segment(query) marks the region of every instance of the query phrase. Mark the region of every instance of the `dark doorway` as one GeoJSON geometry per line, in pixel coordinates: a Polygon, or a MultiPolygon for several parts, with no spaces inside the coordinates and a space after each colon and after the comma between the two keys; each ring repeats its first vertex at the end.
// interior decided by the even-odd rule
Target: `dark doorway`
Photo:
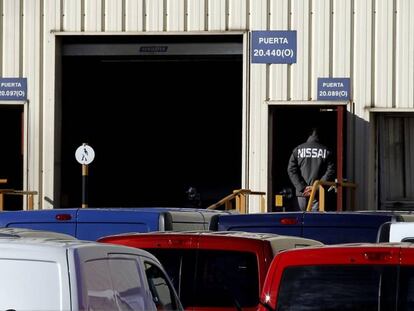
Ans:
{"type": "Polygon", "coordinates": [[[414,170],[414,158],[412,154],[414,150],[414,114],[410,113],[382,113],[377,115],[377,121],[378,153],[377,157],[378,161],[378,177],[379,209],[384,210],[408,210],[412,211],[414,208],[414,186],[413,182],[414,170]]]}
{"type": "MultiPolygon", "coordinates": [[[[287,173],[287,166],[292,150],[298,145],[306,141],[309,135],[309,131],[315,126],[319,128],[321,142],[328,146],[333,152],[334,159],[337,159],[338,144],[337,143],[338,135],[337,131],[338,117],[336,106],[305,106],[270,106],[269,113],[270,120],[269,125],[269,144],[270,148],[269,159],[269,195],[270,193],[268,210],[274,211],[279,209],[275,207],[275,195],[284,192],[292,191],[293,197],[284,199],[284,206],[285,210],[295,210],[296,208],[293,201],[295,192],[287,173]]],[[[336,199],[334,194],[330,193],[328,199],[326,210],[336,210],[336,199]]]]}
{"type": "Polygon", "coordinates": [[[77,147],[86,142],[95,150],[95,159],[89,166],[88,206],[92,207],[127,206],[194,206],[193,202],[187,200],[186,191],[191,187],[196,188],[200,195],[202,208],[216,202],[236,189],[240,189],[241,181],[242,97],[242,55],[193,55],[147,56],[63,56],[62,67],[61,199],[58,207],[81,206],[81,166],[76,162],[74,154],[77,147]]]}
{"type": "MultiPolygon", "coordinates": [[[[1,142],[0,163],[0,179],[6,179],[8,183],[0,184],[0,188],[7,189],[22,190],[23,186],[23,134],[22,136],[23,105],[8,105],[0,104],[0,132],[3,133],[1,142]]],[[[23,199],[21,196],[6,194],[5,193],[3,210],[23,210],[23,199]]]]}

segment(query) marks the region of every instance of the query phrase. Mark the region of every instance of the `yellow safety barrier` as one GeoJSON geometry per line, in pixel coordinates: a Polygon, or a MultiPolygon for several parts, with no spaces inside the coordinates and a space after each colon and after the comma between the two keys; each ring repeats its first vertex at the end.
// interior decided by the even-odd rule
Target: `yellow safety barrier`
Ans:
{"type": "Polygon", "coordinates": [[[316,180],[313,184],[311,193],[308,202],[306,211],[308,212],[312,211],[312,205],[315,198],[317,192],[319,192],[319,211],[325,211],[325,190],[324,186],[334,187],[336,189],[339,187],[347,187],[351,189],[351,198],[352,206],[355,206],[355,191],[357,187],[358,186],[354,183],[346,182],[347,181],[342,182],[334,181],[326,181],[316,180]]]}
{"type": "MultiPolygon", "coordinates": [[[[4,211],[4,195],[23,195],[21,196],[27,195],[27,208],[28,210],[32,210],[34,205],[34,200],[33,196],[37,194],[37,192],[35,191],[29,191],[10,189],[0,189],[0,211],[4,211]]],[[[4,184],[7,183],[7,179],[0,179],[0,184],[4,184]]]]}
{"type": "Polygon", "coordinates": [[[211,205],[206,208],[209,209],[218,209],[219,207],[224,205],[224,210],[235,210],[243,214],[248,213],[247,200],[248,195],[261,195],[260,202],[260,208],[261,212],[265,212],[265,202],[264,195],[267,193],[263,192],[252,191],[248,189],[239,189],[233,191],[233,193],[225,197],[216,203],[211,205]],[[233,206],[235,201],[235,207],[233,206]]]}

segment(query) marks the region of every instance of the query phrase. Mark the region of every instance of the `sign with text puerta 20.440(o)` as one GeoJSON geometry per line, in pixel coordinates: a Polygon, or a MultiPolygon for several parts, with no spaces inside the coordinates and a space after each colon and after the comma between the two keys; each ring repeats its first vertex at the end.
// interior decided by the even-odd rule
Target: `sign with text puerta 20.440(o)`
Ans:
{"type": "Polygon", "coordinates": [[[296,63],[297,37],[296,31],[252,31],[251,42],[251,62],[255,63],[276,64],[274,63],[289,64],[296,63]]]}

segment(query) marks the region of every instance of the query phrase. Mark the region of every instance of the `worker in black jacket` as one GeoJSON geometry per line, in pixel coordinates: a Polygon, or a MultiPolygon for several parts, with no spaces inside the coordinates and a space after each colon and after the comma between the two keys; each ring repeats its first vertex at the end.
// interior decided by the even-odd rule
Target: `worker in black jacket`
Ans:
{"type": "MultiPolygon", "coordinates": [[[[307,202],[312,190],[312,186],[315,180],[330,181],[334,180],[335,173],[334,162],[332,158],[332,152],[324,145],[319,142],[318,128],[313,128],[306,142],[295,147],[290,157],[287,171],[290,179],[295,188],[299,207],[302,211],[305,211],[307,206],[307,202]]],[[[312,211],[318,210],[319,206],[316,198],[312,204],[312,211]]]]}

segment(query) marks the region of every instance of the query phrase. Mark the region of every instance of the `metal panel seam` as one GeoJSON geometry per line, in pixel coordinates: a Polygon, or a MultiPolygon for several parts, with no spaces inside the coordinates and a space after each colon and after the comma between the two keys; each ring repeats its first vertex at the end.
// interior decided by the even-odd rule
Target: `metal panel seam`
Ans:
{"type": "Polygon", "coordinates": [[[39,18],[39,32],[40,30],[39,39],[40,42],[39,47],[39,95],[38,99],[39,109],[39,146],[39,170],[40,168],[38,185],[39,189],[38,202],[38,208],[43,207],[43,201],[41,198],[43,197],[44,165],[43,160],[44,162],[43,146],[44,148],[44,120],[43,116],[44,106],[44,95],[43,91],[44,71],[43,65],[44,65],[43,59],[44,55],[44,21],[42,17],[44,9],[44,0],[40,0],[39,18]]]}
{"type": "Polygon", "coordinates": [[[22,77],[23,75],[23,32],[24,34],[23,27],[23,0],[20,0],[19,7],[19,27],[20,31],[19,36],[19,77],[22,77]]]}
{"type": "Polygon", "coordinates": [[[372,10],[371,31],[371,61],[371,92],[370,97],[371,95],[370,103],[370,107],[375,107],[374,99],[375,97],[375,57],[375,42],[376,44],[375,35],[376,31],[375,30],[376,16],[376,12],[375,8],[376,4],[376,0],[372,0],[372,10]]]}
{"type": "Polygon", "coordinates": [[[396,31],[396,13],[397,15],[396,8],[396,0],[393,0],[393,12],[392,19],[393,17],[392,24],[392,37],[393,35],[392,42],[392,107],[395,108],[396,106],[396,36],[397,38],[396,31]]]}
{"type": "Polygon", "coordinates": [[[0,23],[1,27],[0,36],[0,73],[3,77],[3,42],[4,38],[3,36],[4,22],[3,1],[0,1],[0,23]]]}
{"type": "Polygon", "coordinates": [[[313,2],[314,1],[310,0],[309,5],[309,12],[308,29],[309,27],[308,34],[308,41],[309,39],[308,48],[308,100],[312,100],[312,52],[313,38],[312,34],[313,28],[312,30],[313,20],[313,2]]]}
{"type": "Polygon", "coordinates": [[[105,32],[105,24],[106,16],[105,11],[106,7],[105,6],[105,0],[102,0],[101,5],[101,31],[104,32],[105,32]]]}

